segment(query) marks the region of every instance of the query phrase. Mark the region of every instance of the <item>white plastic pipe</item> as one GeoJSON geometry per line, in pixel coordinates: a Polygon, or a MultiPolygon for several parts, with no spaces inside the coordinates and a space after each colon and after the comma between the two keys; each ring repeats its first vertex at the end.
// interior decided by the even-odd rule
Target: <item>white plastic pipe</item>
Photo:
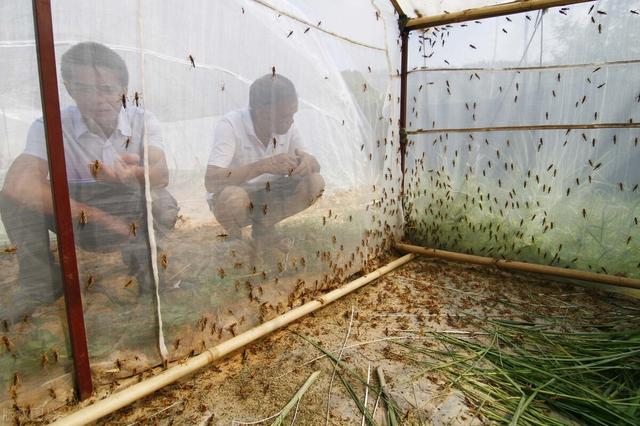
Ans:
{"type": "Polygon", "coordinates": [[[417,255],[410,253],[386,265],[314,300],[260,325],[207,350],[183,363],[178,364],[153,377],[136,384],[104,399],[96,402],[56,421],[51,425],[84,425],[97,420],[146,396],[182,378],[240,348],[342,297],[389,272],[411,261],[417,255]]]}

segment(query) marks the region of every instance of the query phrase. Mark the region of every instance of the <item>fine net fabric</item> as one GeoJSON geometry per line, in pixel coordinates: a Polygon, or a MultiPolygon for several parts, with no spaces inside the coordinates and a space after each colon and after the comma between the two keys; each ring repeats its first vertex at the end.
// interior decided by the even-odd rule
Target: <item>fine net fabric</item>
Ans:
{"type": "Polygon", "coordinates": [[[26,414],[37,416],[43,413],[42,406],[32,402],[54,400],[64,401],[73,399],[73,382],[70,372],[72,367],[70,351],[65,337],[68,329],[62,296],[61,277],[57,259],[55,236],[48,231],[54,228],[52,217],[34,213],[34,209],[50,206],[51,196],[44,193],[41,200],[31,199],[28,207],[17,202],[23,189],[32,185],[31,179],[37,175],[37,170],[25,180],[18,180],[16,171],[22,167],[19,163],[11,167],[24,148],[27,133],[32,123],[42,115],[34,36],[33,17],[30,2],[3,2],[0,6],[0,49],[3,58],[0,62],[0,188],[10,184],[19,190],[10,193],[0,192],[0,342],[0,412],[0,423],[10,422],[13,417],[9,408],[15,405],[26,414]],[[47,306],[31,316],[22,314],[39,306],[47,306]],[[26,243],[30,248],[18,263],[18,253],[22,253],[26,243]],[[35,241],[33,235],[40,235],[35,241]]]}
{"type": "MultiPolygon", "coordinates": [[[[397,16],[388,1],[325,2],[293,1],[168,2],[160,7],[147,1],[98,3],[64,0],[52,4],[57,67],[66,160],[88,344],[94,381],[102,383],[140,374],[152,366],[190,356],[342,284],[351,274],[372,268],[370,263],[401,230],[399,138],[397,128],[399,109],[399,54],[397,16]],[[273,170],[274,163],[265,163],[250,177],[235,178],[257,155],[249,149],[263,153],[259,160],[283,153],[292,166],[273,170]],[[255,116],[249,108],[251,86],[261,77],[267,94],[258,99],[261,111],[255,116]],[[274,92],[273,85],[285,85],[290,80],[296,97],[274,92]],[[363,20],[356,30],[342,19],[346,12],[363,20]],[[205,179],[212,163],[225,170],[213,180],[205,179]],[[229,187],[242,189],[243,202],[222,192],[229,187]],[[212,156],[212,149],[231,140],[236,145],[233,157],[224,146],[212,156]],[[293,113],[293,126],[282,128],[285,114],[293,113]],[[221,123],[231,123],[234,132],[226,132],[221,123]],[[277,96],[279,110],[268,106],[277,96]]],[[[3,182],[11,164],[23,155],[46,167],[31,8],[11,1],[3,16],[24,16],[23,20],[5,24],[0,41],[3,55],[2,112],[3,140],[0,161],[3,182]]],[[[2,391],[12,387],[13,372],[19,372],[18,406],[62,405],[73,392],[67,352],[55,367],[40,364],[40,353],[55,347],[62,354],[66,347],[63,299],[59,298],[24,311],[29,317],[56,324],[48,342],[39,337],[45,327],[9,325],[10,334],[18,336],[33,354],[23,359],[19,352],[2,351],[2,391]],[[67,381],[38,396],[34,390],[41,384],[43,370],[67,381]]],[[[17,268],[19,250],[1,258],[10,268],[1,273],[3,288],[21,288],[15,282],[39,271],[17,268]]],[[[0,318],[9,313],[8,298],[2,297],[0,318]]],[[[11,247],[10,232],[2,231],[3,247],[11,247]]],[[[50,232],[51,251],[55,254],[55,232],[50,232]]],[[[55,255],[46,266],[56,264],[55,255]]]]}
{"type": "MultiPolygon", "coordinates": [[[[403,233],[410,241],[430,247],[632,277],[640,272],[638,112],[640,89],[637,85],[638,48],[629,41],[639,18],[636,1],[604,1],[411,32],[407,108],[408,146],[403,200],[398,136],[400,51],[397,18],[391,3],[383,0],[332,1],[239,0],[220,2],[196,0],[158,4],[147,1],[88,2],[63,0],[53,3],[53,19],[64,142],[86,328],[94,381],[116,385],[119,379],[143,374],[149,367],[191,356],[338,286],[355,273],[372,269],[374,259],[403,233]],[[278,161],[261,161],[282,153],[278,161]]],[[[16,0],[0,5],[0,181],[2,185],[0,341],[0,387],[2,407],[18,407],[14,414],[32,418],[73,398],[72,371],[51,210],[47,210],[48,176],[31,6],[16,0]]],[[[409,16],[432,15],[498,3],[494,1],[399,1],[409,16]]]]}
{"type": "Polygon", "coordinates": [[[639,175],[637,165],[640,160],[639,121],[638,50],[628,37],[639,21],[632,1],[603,1],[587,4],[447,26],[412,34],[411,73],[409,77],[408,116],[409,147],[407,158],[407,233],[415,242],[436,248],[631,277],[640,277],[639,175]]]}

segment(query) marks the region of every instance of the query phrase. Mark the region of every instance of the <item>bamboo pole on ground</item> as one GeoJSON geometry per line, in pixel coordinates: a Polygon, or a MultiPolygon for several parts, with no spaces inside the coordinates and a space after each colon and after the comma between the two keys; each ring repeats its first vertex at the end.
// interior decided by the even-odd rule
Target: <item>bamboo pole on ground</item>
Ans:
{"type": "Polygon", "coordinates": [[[464,10],[457,12],[425,17],[410,19],[406,26],[407,30],[414,30],[450,24],[500,16],[522,13],[536,10],[594,1],[595,0],[523,0],[507,3],[464,10]]]}
{"type": "Polygon", "coordinates": [[[557,276],[572,279],[601,283],[616,286],[636,289],[640,289],[640,280],[636,279],[589,272],[523,262],[513,261],[446,251],[401,243],[396,243],[395,247],[402,251],[430,257],[465,263],[469,263],[486,266],[493,266],[499,269],[557,276]]]}
{"type": "Polygon", "coordinates": [[[300,318],[319,309],[393,270],[407,263],[417,256],[413,254],[408,254],[384,266],[318,298],[226,341],[182,363],[178,364],[147,380],[143,381],[84,408],[53,423],[57,426],[66,425],[84,425],[97,420],[146,396],[182,378],[240,348],[283,327],[300,318]]]}

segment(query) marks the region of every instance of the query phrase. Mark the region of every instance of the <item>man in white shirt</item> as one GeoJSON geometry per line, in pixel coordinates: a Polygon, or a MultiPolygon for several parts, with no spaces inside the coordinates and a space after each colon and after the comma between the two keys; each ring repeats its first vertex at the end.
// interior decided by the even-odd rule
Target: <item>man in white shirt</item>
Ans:
{"type": "MultiPolygon", "coordinates": [[[[137,276],[140,295],[152,288],[144,193],[143,140],[148,140],[149,174],[153,195],[154,224],[159,232],[166,232],[174,226],[178,210],[176,201],[166,189],[168,174],[158,120],[153,115],[127,101],[128,72],[125,63],[117,53],[102,44],[87,42],[72,46],[62,57],[61,68],[64,85],[76,104],[61,111],[65,157],[76,243],[82,249],[100,252],[120,251],[130,274],[137,276]]],[[[0,214],[10,240],[16,247],[20,270],[17,289],[7,312],[0,312],[0,318],[15,321],[31,313],[36,306],[55,301],[62,293],[60,275],[49,248],[49,231],[55,232],[53,209],[43,122],[42,118],[34,122],[29,131],[24,152],[17,157],[8,171],[0,197],[0,214]]]]}
{"type": "Polygon", "coordinates": [[[241,238],[241,228],[252,224],[252,237],[260,243],[271,244],[282,250],[287,250],[288,242],[274,230],[277,223],[311,206],[321,195],[324,190],[324,180],[320,174],[320,165],[314,157],[301,149],[300,135],[292,119],[298,108],[297,94],[292,81],[274,72],[256,80],[250,87],[249,105],[247,109],[230,112],[222,118],[216,128],[204,184],[210,195],[209,204],[214,215],[225,229],[230,238],[241,238]]]}

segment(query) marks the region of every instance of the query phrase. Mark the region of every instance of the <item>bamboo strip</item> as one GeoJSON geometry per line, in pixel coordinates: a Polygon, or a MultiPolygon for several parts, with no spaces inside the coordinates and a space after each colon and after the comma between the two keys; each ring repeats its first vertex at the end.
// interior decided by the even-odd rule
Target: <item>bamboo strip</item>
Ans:
{"type": "Polygon", "coordinates": [[[325,29],[311,22],[279,9],[275,7],[267,2],[263,0],[253,0],[254,2],[263,6],[276,12],[280,15],[285,16],[293,20],[308,26],[324,33],[343,40],[353,44],[372,49],[380,51],[386,51],[386,49],[376,46],[364,43],[339,34],[325,29]]]}
{"type": "Polygon", "coordinates": [[[283,327],[296,320],[352,292],[387,273],[407,263],[417,256],[413,254],[408,254],[384,266],[314,300],[277,317],[205,351],[199,355],[189,359],[185,363],[180,363],[151,378],[81,409],[70,415],[56,421],[52,425],[84,425],[97,420],[146,396],[182,378],[240,348],[283,327]]]}
{"type": "Polygon", "coordinates": [[[434,68],[425,67],[415,68],[409,71],[408,74],[419,72],[465,72],[474,71],[489,72],[512,71],[532,71],[541,70],[562,69],[575,68],[600,67],[622,65],[636,64],[640,63],[640,59],[636,59],[632,60],[626,60],[588,63],[566,64],[560,64],[541,66],[519,67],[506,67],[502,68],[498,67],[494,68],[488,67],[479,67],[457,68],[452,67],[434,68]]]}
{"type": "Polygon", "coordinates": [[[583,129],[595,129],[628,128],[640,128],[640,123],[630,123],[613,123],[569,124],[536,125],[518,126],[506,126],[484,127],[462,128],[446,128],[420,129],[407,131],[408,135],[426,134],[435,133],[462,133],[485,132],[510,131],[545,130],[560,130],[583,129]]]}
{"type": "MultiPolygon", "coordinates": [[[[363,403],[363,408],[364,406],[366,411],[366,409],[368,401],[368,394],[371,376],[371,365],[372,364],[368,363],[367,378],[367,380],[365,388],[365,393],[363,403]]],[[[365,426],[366,417],[364,412],[361,421],[361,426],[365,426]]]]}
{"type": "Polygon", "coordinates": [[[307,380],[303,385],[296,393],[283,409],[278,417],[272,424],[272,426],[281,425],[288,414],[294,406],[298,403],[309,388],[315,381],[320,373],[320,369],[311,374],[307,380]]]}
{"type": "Polygon", "coordinates": [[[397,423],[393,409],[390,404],[390,395],[388,391],[387,386],[386,380],[381,366],[378,366],[376,371],[377,371],[378,378],[380,383],[380,394],[386,402],[387,415],[387,419],[390,426],[395,426],[397,423]]]}
{"type": "Polygon", "coordinates": [[[492,258],[421,247],[402,243],[396,243],[395,247],[401,251],[458,262],[469,263],[486,266],[493,266],[499,269],[550,275],[572,279],[602,283],[615,286],[640,289],[640,279],[635,279],[589,272],[536,264],[492,258]]]}
{"type": "Polygon", "coordinates": [[[551,8],[586,2],[590,2],[595,0],[523,0],[507,3],[464,10],[462,11],[432,16],[410,19],[406,26],[406,30],[414,30],[444,25],[494,17],[522,13],[535,10],[551,8]]]}

